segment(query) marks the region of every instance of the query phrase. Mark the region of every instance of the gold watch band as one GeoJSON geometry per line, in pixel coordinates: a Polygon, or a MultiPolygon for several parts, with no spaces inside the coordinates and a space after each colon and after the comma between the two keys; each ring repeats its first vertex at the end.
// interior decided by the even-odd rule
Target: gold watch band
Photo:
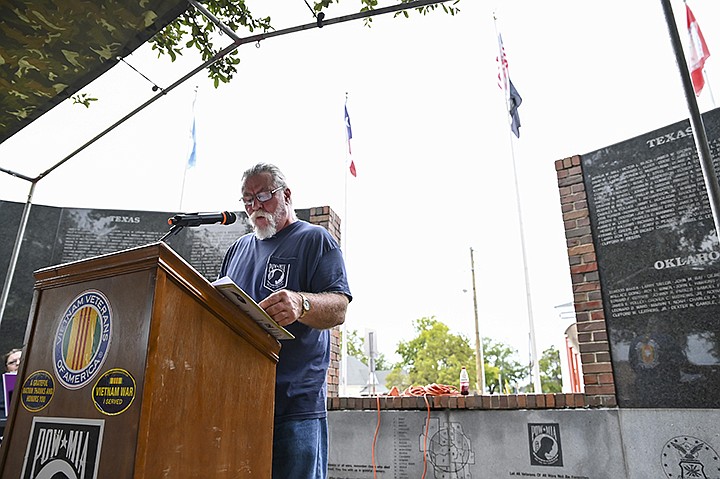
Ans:
{"type": "Polygon", "coordinates": [[[297,293],[300,295],[301,299],[301,307],[302,311],[298,319],[303,318],[309,310],[309,301],[307,297],[303,294],[301,293],[297,293]]]}

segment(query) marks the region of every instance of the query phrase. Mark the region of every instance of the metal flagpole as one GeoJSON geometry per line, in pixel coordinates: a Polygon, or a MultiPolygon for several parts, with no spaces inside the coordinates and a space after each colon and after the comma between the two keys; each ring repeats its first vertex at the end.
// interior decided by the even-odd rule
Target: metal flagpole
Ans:
{"type": "Polygon", "coordinates": [[[673,11],[669,0],[661,0],[672,45],[680,74],[688,107],[693,134],[708,195],[716,232],[720,239],[720,186],[714,167],[702,118],[700,114],[685,56],[682,47],[673,11]]]}
{"type": "MultiPolygon", "coordinates": [[[[527,311],[528,315],[530,348],[530,354],[531,360],[530,369],[531,377],[535,393],[542,393],[539,371],[539,364],[537,352],[530,286],[524,235],[524,230],[522,216],[522,210],[519,191],[519,186],[516,161],[514,150],[514,141],[512,137],[512,131],[509,132],[515,191],[518,218],[525,285],[527,311]]],[[[503,46],[500,42],[500,38],[497,26],[497,18],[493,15],[496,34],[498,41],[499,55],[498,60],[502,69],[502,77],[505,100],[506,111],[510,113],[510,94],[509,75],[507,72],[507,68],[504,63],[504,55],[503,46]]]]}
{"type": "Polygon", "coordinates": [[[531,363],[531,375],[535,393],[541,393],[542,391],[540,379],[538,358],[532,307],[531,293],[529,282],[529,275],[522,217],[522,211],[520,199],[518,177],[512,136],[510,139],[512,156],[513,170],[516,200],[518,215],[521,246],[525,284],[526,300],[528,316],[531,363]]]}
{"type": "Polygon", "coordinates": [[[702,73],[705,79],[705,85],[709,92],[712,105],[713,110],[716,106],[714,98],[714,95],[710,84],[708,75],[707,74],[705,68],[704,70],[703,68],[702,73]]]}
{"type": "Polygon", "coordinates": [[[474,311],[475,327],[475,342],[476,346],[475,350],[476,356],[476,387],[480,395],[484,394],[485,387],[484,361],[482,339],[479,330],[479,324],[477,300],[474,257],[472,247],[470,247],[471,266],[472,278],[474,311]]]}
{"type": "MultiPolygon", "coordinates": [[[[348,259],[347,234],[348,212],[347,204],[348,194],[347,190],[348,184],[348,168],[347,161],[345,161],[344,170],[344,194],[343,217],[341,221],[342,225],[342,234],[341,243],[344,257],[346,258],[346,264],[348,259]]],[[[341,396],[347,396],[347,368],[348,364],[347,357],[347,347],[348,339],[346,322],[343,322],[342,329],[341,360],[341,396]]],[[[345,111],[347,106],[348,93],[346,91],[345,102],[345,111]]],[[[347,124],[344,129],[347,131],[347,124]]],[[[344,122],[347,120],[344,118],[344,122]]]]}

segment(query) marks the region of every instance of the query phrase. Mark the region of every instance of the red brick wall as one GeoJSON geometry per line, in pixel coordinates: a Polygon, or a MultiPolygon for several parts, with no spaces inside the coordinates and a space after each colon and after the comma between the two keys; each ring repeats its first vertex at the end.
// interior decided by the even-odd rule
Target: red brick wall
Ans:
{"type": "Polygon", "coordinates": [[[464,409],[482,410],[497,409],[554,409],[577,408],[586,406],[585,397],[582,393],[551,393],[547,394],[489,395],[449,396],[402,396],[392,397],[388,396],[368,397],[328,397],[328,410],[389,410],[464,409]]]}
{"type": "Polygon", "coordinates": [[[595,249],[592,237],[587,199],[579,155],[554,162],[555,164],[564,224],[578,330],[578,337],[586,399],[586,404],[590,406],[616,406],[615,388],[602,300],[595,249]]]}
{"type": "MultiPolygon", "coordinates": [[[[331,351],[330,364],[327,376],[327,389],[328,397],[339,397],[340,371],[340,327],[336,327],[331,330],[331,351]]],[[[336,240],[341,244],[341,220],[333,210],[328,206],[318,207],[310,208],[310,223],[325,227],[336,240]]]]}

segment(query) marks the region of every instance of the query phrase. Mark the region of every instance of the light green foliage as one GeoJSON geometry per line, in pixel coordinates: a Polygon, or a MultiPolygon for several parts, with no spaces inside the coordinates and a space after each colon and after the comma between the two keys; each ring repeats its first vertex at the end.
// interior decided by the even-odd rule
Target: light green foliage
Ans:
{"type": "Polygon", "coordinates": [[[513,349],[501,342],[496,342],[488,338],[483,338],[483,350],[486,374],[486,392],[493,393],[505,393],[510,392],[515,393],[518,388],[518,385],[527,373],[526,369],[515,359],[517,355],[517,350],[513,349]]]}
{"type": "Polygon", "coordinates": [[[459,374],[462,367],[466,367],[470,377],[474,378],[476,372],[474,350],[468,339],[461,335],[451,333],[446,325],[432,317],[415,320],[414,325],[417,335],[414,339],[398,344],[397,353],[402,358],[389,375],[386,382],[387,387],[397,386],[400,391],[411,385],[424,386],[435,383],[459,387],[459,374]]]}
{"type": "Polygon", "coordinates": [[[73,96],[72,95],[73,104],[81,104],[88,108],[90,107],[91,102],[99,100],[96,98],[88,96],[88,94],[84,93],[81,94],[77,94],[73,96]]]}
{"type": "MultiPolygon", "coordinates": [[[[348,343],[347,344],[347,354],[360,360],[363,364],[367,365],[369,364],[369,360],[364,351],[364,338],[360,337],[358,332],[355,330],[347,330],[348,343]]],[[[383,371],[389,369],[391,367],[384,355],[381,352],[375,361],[375,371],[383,371]]],[[[341,342],[342,340],[342,333],[341,335],[341,342]]]]}
{"type": "Polygon", "coordinates": [[[541,386],[544,393],[553,393],[562,392],[562,378],[560,358],[560,352],[553,346],[552,346],[543,352],[539,363],[541,386]]]}
{"type": "MultiPolygon", "coordinates": [[[[363,349],[364,339],[360,338],[358,332],[355,330],[347,330],[347,352],[349,356],[355,357],[359,359],[365,364],[367,364],[367,357],[365,357],[363,349]]],[[[341,341],[343,340],[341,332],[341,341]]]]}
{"type": "MultiPolygon", "coordinates": [[[[223,48],[232,43],[218,30],[220,29],[192,6],[165,28],[156,34],[152,39],[153,49],[158,51],[158,56],[167,55],[174,61],[182,52],[184,48],[196,48],[200,53],[204,61],[210,60],[223,48]],[[214,46],[218,36],[222,39],[220,48],[214,46]]],[[[264,33],[272,29],[270,16],[255,18],[243,0],[209,0],[202,3],[206,9],[223,23],[235,32],[246,30],[253,34],[257,30],[264,33]]],[[[213,81],[216,88],[222,83],[228,83],[237,71],[236,66],[240,61],[237,49],[211,65],[208,69],[208,75],[213,81]]]]}

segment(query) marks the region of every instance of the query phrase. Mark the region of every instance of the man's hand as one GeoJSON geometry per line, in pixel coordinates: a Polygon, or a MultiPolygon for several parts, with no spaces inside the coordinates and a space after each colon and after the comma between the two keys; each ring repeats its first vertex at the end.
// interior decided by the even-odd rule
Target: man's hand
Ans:
{"type": "Polygon", "coordinates": [[[283,289],[272,294],[258,304],[280,325],[284,327],[298,320],[302,313],[302,298],[298,292],[283,289]]]}
{"type": "Polygon", "coordinates": [[[310,327],[317,329],[329,329],[343,323],[349,301],[345,294],[332,292],[320,293],[303,293],[309,300],[312,308],[300,320],[303,310],[302,305],[303,299],[299,292],[284,289],[273,293],[258,304],[279,324],[284,327],[298,321],[310,327]]]}

